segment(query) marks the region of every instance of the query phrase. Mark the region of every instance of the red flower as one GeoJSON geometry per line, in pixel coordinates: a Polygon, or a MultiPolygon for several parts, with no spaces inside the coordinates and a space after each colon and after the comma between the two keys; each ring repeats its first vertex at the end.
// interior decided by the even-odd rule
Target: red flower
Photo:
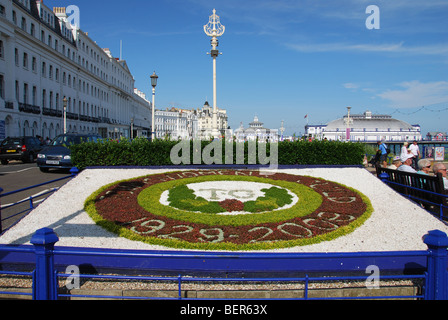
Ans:
{"type": "Polygon", "coordinates": [[[225,209],[229,212],[238,211],[243,211],[244,209],[244,203],[238,200],[234,199],[226,199],[226,200],[219,202],[220,206],[225,209]]]}

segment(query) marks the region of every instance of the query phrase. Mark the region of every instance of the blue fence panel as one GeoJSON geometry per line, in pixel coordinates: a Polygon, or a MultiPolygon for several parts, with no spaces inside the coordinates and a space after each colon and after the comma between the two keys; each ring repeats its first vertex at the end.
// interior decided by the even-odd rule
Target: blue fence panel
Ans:
{"type": "Polygon", "coordinates": [[[213,274],[217,276],[224,275],[228,277],[243,275],[253,275],[274,274],[284,276],[294,276],[313,273],[320,274],[337,271],[341,273],[348,272],[365,272],[365,266],[372,265],[380,266],[381,270],[405,273],[410,270],[422,272],[427,268],[427,251],[391,252],[346,253],[231,253],[225,252],[217,253],[173,251],[148,251],[78,248],[58,247],[54,249],[55,263],[60,270],[69,265],[95,266],[96,270],[100,271],[112,268],[129,272],[138,268],[138,272],[148,274],[163,273],[193,275],[213,274]]]}
{"type": "MultiPolygon", "coordinates": [[[[114,250],[79,248],[54,247],[59,239],[53,230],[45,228],[36,232],[31,241],[32,246],[0,246],[1,265],[31,264],[34,270],[33,298],[37,300],[51,300],[58,299],[58,278],[74,276],[64,273],[66,265],[89,265],[96,270],[101,268],[122,270],[126,275],[107,276],[98,274],[81,274],[80,277],[97,279],[104,278],[115,280],[163,280],[178,283],[179,294],[183,283],[220,281],[233,282],[305,282],[305,299],[307,299],[308,283],[312,281],[367,280],[366,269],[373,264],[381,270],[381,279],[424,279],[425,285],[423,294],[408,297],[435,300],[448,300],[447,259],[448,238],[446,234],[437,230],[431,231],[422,239],[429,249],[425,251],[346,253],[229,253],[164,251],[114,250]],[[154,271],[163,271],[165,276],[159,278],[153,275],[154,271]],[[138,276],[128,275],[132,269],[138,276]],[[166,276],[166,274],[180,272],[175,276],[166,276]],[[203,275],[193,277],[190,274],[203,275]],[[226,274],[219,278],[218,274],[226,274]]],[[[7,274],[25,275],[19,271],[2,271],[7,274]]]]}
{"type": "MultiPolygon", "coordinates": [[[[444,194],[441,194],[426,190],[402,184],[389,180],[389,176],[387,173],[383,173],[378,176],[379,180],[380,179],[385,183],[389,185],[393,185],[402,187],[411,190],[415,190],[426,193],[426,194],[433,195],[437,196],[441,198],[448,198],[448,195],[444,194]]],[[[442,203],[436,203],[414,196],[408,194],[400,193],[401,195],[418,204],[421,203],[429,204],[434,206],[439,207],[439,212],[438,219],[443,220],[445,216],[444,212],[448,207],[442,203]]],[[[432,212],[427,210],[429,213],[433,214],[432,212]]]]}
{"type": "Polygon", "coordinates": [[[42,194],[37,195],[39,196],[29,197],[28,199],[24,200],[5,206],[1,207],[2,200],[8,196],[20,193],[25,191],[34,189],[43,186],[57,182],[73,178],[78,174],[79,170],[76,168],[72,168],[70,171],[71,175],[61,178],[39,184],[17,190],[6,193],[3,193],[4,189],[0,187],[0,234],[1,234],[8,230],[11,226],[4,230],[3,226],[3,222],[10,219],[23,214],[31,212],[35,208],[34,203],[34,199],[49,195],[53,193],[59,189],[54,187],[54,189],[42,194]],[[2,215],[2,209],[5,210],[19,205],[26,202],[29,202],[29,207],[26,209],[9,216],[10,217],[4,218],[2,215]]]}

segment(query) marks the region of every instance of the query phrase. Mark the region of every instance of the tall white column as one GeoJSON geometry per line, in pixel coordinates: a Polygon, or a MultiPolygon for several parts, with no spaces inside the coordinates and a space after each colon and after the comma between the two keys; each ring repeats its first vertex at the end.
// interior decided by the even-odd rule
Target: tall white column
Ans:
{"type": "Polygon", "coordinates": [[[218,119],[217,96],[217,58],[220,53],[217,49],[219,43],[218,38],[224,34],[225,30],[225,26],[221,25],[219,16],[215,14],[217,10],[213,9],[213,14],[209,18],[209,23],[204,26],[204,30],[207,36],[212,37],[211,43],[212,47],[211,53],[210,53],[213,59],[213,104],[212,133],[211,133],[214,138],[219,138],[220,134],[218,127],[218,119]]]}
{"type": "Polygon", "coordinates": [[[152,92],[152,104],[151,109],[152,114],[151,129],[151,141],[154,141],[156,137],[155,136],[155,87],[153,87],[152,92]]]}
{"type": "Polygon", "coordinates": [[[212,135],[214,138],[219,137],[218,123],[217,120],[218,115],[217,106],[217,57],[213,57],[213,120],[212,135]]]}

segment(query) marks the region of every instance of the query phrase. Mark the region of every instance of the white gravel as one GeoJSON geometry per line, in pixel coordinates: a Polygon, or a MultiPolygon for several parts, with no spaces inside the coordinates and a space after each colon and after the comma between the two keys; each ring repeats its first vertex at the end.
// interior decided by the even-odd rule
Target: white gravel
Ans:
{"type": "MultiPolygon", "coordinates": [[[[307,246],[275,250],[275,252],[355,252],[409,250],[423,250],[428,249],[421,239],[428,231],[438,229],[448,234],[448,226],[434,217],[424,210],[393,191],[365,169],[357,168],[332,168],[330,169],[295,169],[278,171],[290,174],[313,176],[337,182],[356,189],[365,194],[371,201],[374,208],[373,214],[367,222],[352,233],[334,240],[307,246]]],[[[77,177],[70,181],[10,230],[0,237],[0,244],[29,244],[31,237],[37,229],[46,227],[54,229],[59,238],[58,246],[113,248],[129,249],[160,250],[172,250],[168,248],[155,246],[118,237],[96,225],[83,209],[85,200],[94,192],[106,184],[126,179],[164,172],[169,170],[133,169],[89,169],[80,173],[77,177]]]]}

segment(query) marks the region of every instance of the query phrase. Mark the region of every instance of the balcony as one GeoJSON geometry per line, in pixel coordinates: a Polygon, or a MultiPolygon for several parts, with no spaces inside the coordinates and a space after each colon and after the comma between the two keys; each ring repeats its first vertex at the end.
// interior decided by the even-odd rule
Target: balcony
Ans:
{"type": "Polygon", "coordinates": [[[38,106],[36,106],[24,103],[19,103],[19,111],[22,112],[27,113],[40,114],[41,112],[41,108],[38,106]]]}
{"type": "Polygon", "coordinates": [[[42,114],[45,115],[51,116],[53,117],[57,117],[61,118],[63,116],[63,112],[61,110],[57,110],[43,107],[42,114]]]}
{"type": "Polygon", "coordinates": [[[106,117],[100,117],[99,120],[100,124],[101,123],[111,124],[111,122],[110,118],[106,117]]]}
{"type": "Polygon", "coordinates": [[[73,113],[69,112],[67,112],[66,115],[67,119],[75,120],[79,120],[79,118],[78,114],[73,113]]]}

